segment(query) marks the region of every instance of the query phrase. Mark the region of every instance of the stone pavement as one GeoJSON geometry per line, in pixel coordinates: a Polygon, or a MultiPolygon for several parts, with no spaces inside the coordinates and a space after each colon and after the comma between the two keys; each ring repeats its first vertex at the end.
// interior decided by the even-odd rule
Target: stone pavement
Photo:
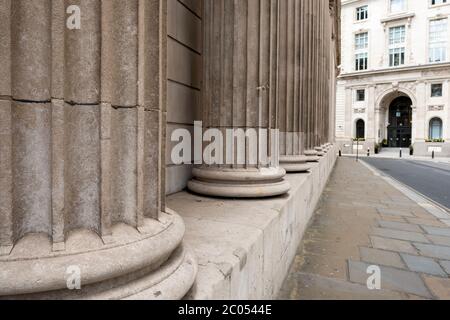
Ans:
{"type": "Polygon", "coordinates": [[[295,259],[290,272],[279,295],[281,299],[450,299],[450,227],[420,206],[353,158],[340,158],[327,186],[295,259]],[[378,266],[381,271],[381,290],[369,290],[366,283],[371,274],[366,273],[370,266],[378,266]]]}

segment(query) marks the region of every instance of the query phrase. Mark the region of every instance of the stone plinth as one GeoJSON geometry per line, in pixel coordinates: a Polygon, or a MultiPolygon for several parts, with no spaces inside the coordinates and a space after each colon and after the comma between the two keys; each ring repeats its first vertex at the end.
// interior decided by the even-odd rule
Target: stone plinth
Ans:
{"type": "Polygon", "coordinates": [[[330,152],[316,163],[312,163],[309,173],[290,174],[285,177],[293,187],[287,196],[264,199],[231,199],[213,199],[183,192],[168,196],[168,205],[176,210],[185,220],[187,229],[185,241],[194,251],[199,260],[199,270],[197,279],[187,298],[195,300],[210,299],[241,299],[245,300],[276,299],[281,286],[287,275],[298,250],[298,246],[308,225],[323,190],[333,169],[336,158],[336,152],[330,152]]]}

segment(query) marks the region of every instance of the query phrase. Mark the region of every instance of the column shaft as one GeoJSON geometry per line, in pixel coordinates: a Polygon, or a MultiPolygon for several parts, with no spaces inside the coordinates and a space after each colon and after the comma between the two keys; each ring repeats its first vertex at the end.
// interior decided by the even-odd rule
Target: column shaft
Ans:
{"type": "Polygon", "coordinates": [[[280,165],[288,172],[307,172],[312,166],[306,162],[308,158],[304,155],[305,124],[304,119],[306,118],[304,114],[306,110],[305,95],[306,73],[305,69],[306,65],[305,57],[308,50],[307,46],[305,29],[306,11],[304,1],[296,0],[289,0],[281,7],[280,14],[286,18],[282,19],[283,24],[280,28],[280,34],[281,42],[279,50],[279,80],[280,84],[278,93],[280,110],[279,124],[280,132],[280,165]]]}
{"type": "Polygon", "coordinates": [[[279,58],[276,47],[282,47],[282,39],[278,36],[285,21],[278,18],[280,9],[286,5],[286,1],[270,0],[213,0],[204,2],[204,52],[203,123],[206,137],[211,136],[211,144],[204,144],[204,165],[193,169],[195,179],[189,182],[189,190],[206,195],[215,196],[248,198],[274,196],[286,193],[291,186],[283,179],[285,172],[279,165],[279,137],[275,120],[280,111],[278,98],[279,79],[273,76],[279,66],[279,58]],[[224,151],[223,157],[211,151],[214,145],[216,150],[224,151]]]}

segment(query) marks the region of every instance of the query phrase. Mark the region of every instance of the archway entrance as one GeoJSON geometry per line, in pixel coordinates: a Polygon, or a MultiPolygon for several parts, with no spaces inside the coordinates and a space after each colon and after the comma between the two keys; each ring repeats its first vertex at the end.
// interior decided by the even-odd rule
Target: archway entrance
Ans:
{"type": "Polygon", "coordinates": [[[411,145],[412,139],[412,100],[408,97],[403,96],[395,99],[391,102],[389,109],[388,141],[389,147],[396,148],[407,148],[411,145]]]}

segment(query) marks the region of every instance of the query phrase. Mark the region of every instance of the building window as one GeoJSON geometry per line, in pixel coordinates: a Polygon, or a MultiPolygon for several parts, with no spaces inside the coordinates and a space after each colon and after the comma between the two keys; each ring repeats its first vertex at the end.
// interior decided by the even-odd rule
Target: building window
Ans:
{"type": "Polygon", "coordinates": [[[389,44],[392,45],[397,45],[404,44],[406,39],[406,30],[405,26],[396,26],[398,27],[394,27],[390,28],[389,33],[389,44]]]}
{"type": "Polygon", "coordinates": [[[393,27],[389,29],[389,66],[393,67],[403,65],[405,64],[405,52],[406,30],[405,26],[396,26],[398,27],[393,27]]]}
{"type": "Polygon", "coordinates": [[[356,71],[367,70],[368,68],[368,41],[369,41],[367,32],[362,32],[364,33],[359,33],[355,35],[355,69],[356,71]]]}
{"type": "Polygon", "coordinates": [[[431,87],[431,97],[442,97],[443,93],[443,85],[441,84],[432,84],[431,87]]]}
{"type": "Polygon", "coordinates": [[[441,119],[439,118],[434,118],[430,120],[429,136],[430,140],[442,140],[443,136],[443,124],[441,119]]]}
{"type": "Polygon", "coordinates": [[[356,20],[358,21],[367,20],[368,18],[368,6],[366,5],[367,6],[363,6],[356,8],[356,20]]]}
{"type": "Polygon", "coordinates": [[[356,90],[356,101],[360,102],[365,101],[365,90],[363,89],[358,89],[360,90],[356,90]]]}
{"type": "Polygon", "coordinates": [[[365,139],[365,124],[364,120],[360,119],[356,122],[356,139],[365,139]]]}
{"type": "Polygon", "coordinates": [[[368,53],[359,53],[361,54],[356,54],[356,59],[355,57],[356,62],[355,69],[356,71],[367,70],[368,68],[368,53]]]}
{"type": "Polygon", "coordinates": [[[405,64],[405,48],[393,48],[395,49],[390,49],[389,56],[390,66],[393,67],[403,65],[405,64]]]}
{"type": "Polygon", "coordinates": [[[397,13],[406,11],[406,0],[390,0],[390,12],[393,13],[397,13]]]}
{"type": "Polygon", "coordinates": [[[355,35],[355,49],[358,50],[363,50],[368,48],[368,33],[366,32],[362,33],[360,33],[355,35]]]}
{"type": "Polygon", "coordinates": [[[431,0],[431,4],[432,6],[436,5],[445,4],[447,3],[447,0],[431,0]]]}
{"type": "Polygon", "coordinates": [[[439,19],[430,21],[429,30],[429,63],[441,62],[446,61],[447,51],[448,19],[444,18],[445,19],[439,19]]]}

